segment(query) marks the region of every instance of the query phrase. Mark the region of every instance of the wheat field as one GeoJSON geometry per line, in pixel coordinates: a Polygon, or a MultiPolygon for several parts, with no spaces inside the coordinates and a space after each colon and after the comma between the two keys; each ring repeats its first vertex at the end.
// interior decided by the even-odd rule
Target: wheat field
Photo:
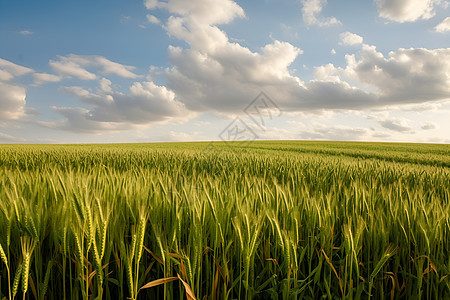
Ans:
{"type": "Polygon", "coordinates": [[[0,299],[341,299],[450,299],[450,145],[332,142],[261,142],[247,143],[180,143],[81,145],[0,145],[0,299]]]}

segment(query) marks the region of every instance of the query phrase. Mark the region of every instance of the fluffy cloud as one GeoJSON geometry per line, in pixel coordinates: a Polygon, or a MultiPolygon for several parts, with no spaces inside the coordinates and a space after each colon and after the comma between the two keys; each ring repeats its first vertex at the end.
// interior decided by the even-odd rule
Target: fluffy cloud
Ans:
{"type": "Polygon", "coordinates": [[[340,21],[333,17],[328,17],[328,18],[321,16],[322,9],[327,5],[327,0],[302,0],[303,7],[302,10],[303,22],[307,25],[317,25],[321,27],[329,26],[334,25],[341,24],[340,21]]]}
{"type": "Polygon", "coordinates": [[[105,92],[106,93],[112,93],[112,89],[111,86],[112,82],[109,80],[105,78],[101,78],[99,82],[101,91],[105,92]]]}
{"type": "Polygon", "coordinates": [[[429,121],[423,123],[422,122],[421,129],[426,130],[438,129],[439,127],[436,123],[429,121]]]}
{"type": "Polygon", "coordinates": [[[277,41],[262,48],[260,53],[253,52],[237,43],[230,42],[225,32],[211,24],[218,24],[230,22],[233,18],[244,16],[243,10],[235,2],[229,1],[200,0],[202,1],[169,1],[165,3],[154,1],[147,1],[147,8],[162,7],[174,14],[169,18],[165,27],[169,35],[173,36],[185,41],[190,45],[189,49],[169,46],[169,59],[173,67],[166,71],[167,87],[174,92],[177,96],[189,109],[198,110],[204,110],[213,109],[229,111],[242,109],[242,101],[250,101],[255,96],[261,84],[265,84],[275,81],[279,82],[289,75],[287,68],[301,51],[301,50],[287,43],[277,41]],[[217,8],[212,10],[211,6],[217,8]],[[217,11],[221,13],[210,13],[217,11]]]}
{"type": "Polygon", "coordinates": [[[374,46],[363,45],[359,60],[357,60],[355,55],[346,55],[347,65],[345,69],[339,68],[329,65],[327,75],[328,77],[337,76],[340,78],[346,78],[375,89],[377,90],[373,93],[376,101],[371,106],[377,106],[393,104],[418,103],[448,99],[450,94],[450,48],[429,50],[421,48],[401,49],[390,52],[388,58],[384,57],[382,53],[376,51],[374,46]]]}
{"type": "Polygon", "coordinates": [[[145,0],[145,6],[149,9],[161,8],[165,9],[171,13],[181,16],[191,23],[195,23],[205,25],[225,24],[230,22],[236,17],[244,17],[245,15],[244,11],[238,4],[231,0],[197,0],[193,1],[173,0],[169,0],[165,2],[154,0],[145,0]]]}
{"type": "Polygon", "coordinates": [[[3,81],[8,81],[16,77],[18,77],[33,72],[33,70],[29,68],[15,64],[9,61],[0,58],[0,80],[3,81]]]}
{"type": "Polygon", "coordinates": [[[419,19],[429,19],[435,15],[435,6],[439,4],[442,0],[376,0],[378,11],[380,16],[389,20],[402,23],[405,22],[411,22],[416,21],[419,19]]]}
{"type": "Polygon", "coordinates": [[[25,142],[26,140],[22,138],[13,136],[11,135],[0,132],[0,142],[4,142],[8,143],[13,142],[25,142]]]}
{"type": "Polygon", "coordinates": [[[15,64],[9,61],[0,58],[0,121],[9,120],[16,120],[25,114],[26,92],[25,88],[15,83],[13,79],[33,72],[33,70],[29,68],[15,64]]]}
{"type": "Polygon", "coordinates": [[[364,140],[370,138],[370,130],[365,128],[357,127],[351,127],[343,125],[335,125],[331,126],[318,123],[319,124],[314,124],[313,128],[309,129],[305,129],[301,131],[299,135],[301,139],[326,140],[342,140],[349,141],[364,140]]]}
{"type": "Polygon", "coordinates": [[[155,16],[150,14],[147,14],[146,17],[149,22],[153,24],[160,24],[160,20],[155,16]]]}
{"type": "Polygon", "coordinates": [[[337,78],[334,82],[315,80],[305,83],[298,78],[290,74],[288,68],[293,61],[301,51],[288,43],[276,41],[272,44],[267,45],[258,52],[252,52],[248,49],[234,43],[226,43],[208,53],[202,53],[193,49],[184,49],[172,47],[169,50],[169,57],[173,67],[166,73],[167,85],[189,109],[196,110],[241,111],[255,96],[261,90],[265,90],[283,110],[310,110],[328,108],[357,108],[374,105],[376,101],[376,96],[353,87],[337,78]]]}
{"type": "Polygon", "coordinates": [[[163,86],[158,86],[151,82],[135,82],[130,88],[130,93],[126,94],[112,91],[110,81],[103,78],[100,82],[100,89],[96,92],[89,91],[81,87],[74,86],[61,88],[62,91],[68,94],[76,96],[83,103],[89,107],[89,109],[84,108],[54,107],[52,109],[65,117],[65,119],[58,122],[50,123],[41,123],[41,125],[74,131],[85,132],[95,132],[103,130],[122,130],[131,128],[134,125],[147,124],[155,122],[163,122],[175,117],[181,119],[190,117],[190,113],[185,109],[184,105],[176,101],[174,93],[163,86]]]}
{"type": "MultiPolygon", "coordinates": [[[[334,107],[348,107],[350,102],[364,101],[371,95],[354,89],[346,83],[312,82],[305,84],[298,78],[291,75],[288,68],[302,50],[286,42],[275,41],[261,48],[259,52],[253,52],[237,43],[231,42],[225,32],[210,23],[216,24],[221,21],[228,22],[232,16],[237,17],[242,15],[235,6],[227,6],[231,9],[223,14],[229,17],[213,19],[209,16],[205,16],[206,20],[199,20],[205,15],[193,12],[194,18],[183,9],[177,9],[178,1],[163,3],[152,1],[148,7],[169,7],[172,12],[180,12],[180,16],[171,16],[165,27],[169,34],[187,42],[191,48],[187,49],[179,47],[169,47],[169,60],[173,67],[166,71],[167,87],[174,92],[177,96],[189,109],[199,111],[213,110],[224,111],[241,111],[247,102],[252,100],[261,89],[268,91],[284,108],[309,109],[322,109],[325,101],[330,100],[325,106],[334,107]],[[334,99],[329,99],[332,94],[334,99]]],[[[208,1],[197,1],[206,5],[208,1]]]]}
{"type": "Polygon", "coordinates": [[[82,80],[94,80],[98,77],[95,74],[88,71],[82,67],[78,64],[67,59],[61,57],[60,61],[50,61],[49,64],[53,70],[61,76],[66,77],[74,77],[78,78],[82,80]]]}
{"type": "Polygon", "coordinates": [[[180,142],[181,141],[195,141],[202,140],[202,137],[198,135],[200,134],[197,132],[184,132],[170,131],[167,136],[162,137],[162,140],[167,141],[167,140],[172,141],[180,142]]]}
{"type": "Polygon", "coordinates": [[[101,133],[105,131],[113,131],[129,129],[132,127],[127,124],[118,123],[110,122],[99,122],[90,119],[91,114],[89,110],[87,109],[75,107],[58,107],[52,106],[51,109],[65,117],[65,118],[55,122],[51,122],[41,121],[37,123],[43,126],[49,128],[59,129],[81,133],[101,133]]]}
{"type": "Polygon", "coordinates": [[[33,32],[28,30],[22,30],[18,32],[22,35],[29,35],[33,34],[33,32]]]}
{"type": "Polygon", "coordinates": [[[61,81],[62,78],[58,76],[53,74],[43,73],[35,73],[31,76],[33,76],[35,86],[36,85],[40,85],[46,83],[53,82],[57,82],[61,81]]]}
{"type": "Polygon", "coordinates": [[[17,119],[23,115],[25,111],[24,107],[25,107],[26,90],[22,87],[17,85],[6,83],[0,82],[0,120],[13,120],[17,119]]]}
{"type": "Polygon", "coordinates": [[[367,119],[376,121],[381,127],[394,131],[401,133],[414,133],[413,128],[409,124],[411,121],[403,117],[401,118],[395,117],[391,117],[389,111],[384,110],[380,112],[373,112],[366,116],[367,119]]]}
{"type": "Polygon", "coordinates": [[[363,38],[360,36],[356,34],[349,32],[345,32],[340,34],[340,45],[358,45],[363,43],[363,38]]]}
{"type": "Polygon", "coordinates": [[[102,56],[88,55],[77,55],[71,54],[67,56],[58,56],[58,60],[50,60],[49,64],[55,72],[64,77],[75,77],[84,80],[93,80],[98,79],[96,74],[87,70],[87,68],[92,68],[99,69],[99,72],[103,75],[114,75],[125,78],[136,78],[140,77],[132,72],[135,68],[135,67],[120,64],[109,60],[102,56]]]}
{"type": "MultiPolygon", "coordinates": [[[[287,43],[276,41],[272,44],[266,45],[259,53],[255,53],[237,44],[227,43],[220,45],[215,44],[214,50],[207,54],[193,49],[186,49],[169,47],[169,58],[174,67],[166,73],[168,87],[176,93],[188,108],[195,110],[204,110],[215,109],[221,111],[232,111],[241,110],[247,102],[251,101],[261,87],[277,86],[286,84],[295,79],[290,76],[287,68],[295,58],[301,50],[287,43]]],[[[296,82],[292,83],[298,86],[296,82]]]]}
{"type": "Polygon", "coordinates": [[[445,33],[450,31],[450,17],[447,17],[439,24],[434,28],[436,32],[445,33]]]}
{"type": "Polygon", "coordinates": [[[431,102],[415,104],[392,105],[388,107],[384,107],[385,110],[409,112],[416,112],[435,111],[442,110],[445,106],[445,104],[450,104],[450,101],[437,101],[435,102],[431,102]]]}
{"type": "MultiPolygon", "coordinates": [[[[328,109],[362,109],[395,104],[418,103],[447,99],[450,91],[449,73],[450,67],[450,49],[401,49],[391,52],[387,58],[373,46],[363,45],[359,55],[347,55],[347,67],[338,69],[332,64],[317,67],[315,71],[316,79],[306,82],[290,73],[289,67],[303,51],[287,42],[275,41],[254,52],[230,40],[226,33],[217,26],[242,16],[243,12],[229,1],[221,8],[223,15],[209,15],[204,13],[205,7],[220,5],[215,0],[203,0],[186,2],[173,0],[168,2],[150,1],[146,2],[148,8],[163,8],[172,13],[164,27],[168,34],[186,42],[189,46],[185,48],[169,46],[169,62],[173,66],[165,71],[166,87],[175,93],[175,98],[186,105],[189,110],[204,111],[213,110],[225,112],[240,112],[262,90],[266,91],[284,111],[302,111],[328,109]]],[[[362,37],[346,32],[343,36],[343,44],[354,44],[362,42],[362,37]]]]}
{"type": "Polygon", "coordinates": [[[393,118],[395,119],[389,119],[379,120],[379,124],[383,127],[394,131],[405,133],[413,133],[413,129],[409,126],[407,121],[403,119],[399,119],[393,118]]]}

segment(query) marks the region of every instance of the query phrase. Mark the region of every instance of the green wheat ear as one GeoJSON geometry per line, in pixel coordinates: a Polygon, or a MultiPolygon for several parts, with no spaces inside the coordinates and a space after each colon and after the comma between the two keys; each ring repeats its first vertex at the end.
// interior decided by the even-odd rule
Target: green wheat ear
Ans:
{"type": "Polygon", "coordinates": [[[98,277],[97,277],[99,280],[101,285],[103,282],[102,265],[100,257],[98,250],[97,243],[95,239],[94,238],[92,245],[93,245],[92,249],[93,253],[95,266],[97,270],[98,277]]]}
{"type": "Polygon", "coordinates": [[[22,253],[23,259],[22,284],[22,290],[25,295],[28,289],[28,283],[30,272],[30,267],[32,255],[35,245],[35,241],[31,238],[33,237],[26,236],[21,238],[22,253]]]}
{"type": "Polygon", "coordinates": [[[107,235],[107,231],[109,219],[109,215],[103,223],[101,227],[101,241],[100,243],[101,247],[100,252],[100,257],[102,260],[105,252],[105,247],[107,235]]]}
{"type": "Polygon", "coordinates": [[[26,293],[28,288],[28,284],[30,267],[30,254],[26,253],[24,256],[24,262],[23,260],[24,267],[22,277],[22,289],[23,293],[26,293]]]}
{"type": "Polygon", "coordinates": [[[390,258],[397,252],[398,248],[393,245],[389,245],[385,251],[383,255],[375,267],[370,276],[370,281],[372,281],[389,259],[390,258]]]}
{"type": "Polygon", "coordinates": [[[8,261],[7,256],[1,244],[0,245],[0,255],[3,262],[7,267],[8,265],[8,261]]]}
{"type": "Polygon", "coordinates": [[[41,292],[40,293],[41,297],[44,297],[47,291],[50,279],[52,269],[54,261],[52,260],[50,260],[47,265],[46,273],[45,274],[44,278],[44,282],[41,288],[41,292]]]}
{"type": "Polygon", "coordinates": [[[17,293],[20,281],[20,280],[22,273],[22,268],[23,264],[21,263],[20,263],[17,268],[15,276],[13,282],[13,287],[12,291],[13,297],[14,299],[17,293]]]}
{"type": "Polygon", "coordinates": [[[139,221],[137,233],[137,242],[135,258],[136,256],[136,262],[139,263],[143,252],[144,241],[145,235],[145,230],[147,219],[143,216],[141,216],[139,221]]]}
{"type": "Polygon", "coordinates": [[[125,265],[126,270],[127,274],[127,281],[129,289],[131,293],[131,297],[133,300],[135,296],[134,293],[134,289],[133,276],[133,272],[132,259],[131,259],[127,257],[125,265]]]}
{"type": "Polygon", "coordinates": [[[83,272],[84,268],[84,258],[82,242],[80,239],[79,235],[75,232],[74,231],[74,235],[76,247],[76,252],[79,260],[80,266],[80,272],[83,272]]]}

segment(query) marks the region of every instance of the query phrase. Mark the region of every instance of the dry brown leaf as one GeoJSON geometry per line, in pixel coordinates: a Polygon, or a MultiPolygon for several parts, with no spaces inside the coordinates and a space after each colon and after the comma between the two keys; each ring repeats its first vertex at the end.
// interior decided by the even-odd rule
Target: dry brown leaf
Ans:
{"type": "Polygon", "coordinates": [[[140,288],[140,290],[149,288],[163,284],[180,279],[177,277],[166,277],[168,278],[163,278],[152,281],[146,284],[140,288]]]}
{"type": "Polygon", "coordinates": [[[196,298],[194,294],[188,284],[181,278],[179,274],[177,274],[178,278],[183,284],[185,288],[186,292],[187,299],[189,300],[193,299],[191,300],[196,300],[196,298]]]}

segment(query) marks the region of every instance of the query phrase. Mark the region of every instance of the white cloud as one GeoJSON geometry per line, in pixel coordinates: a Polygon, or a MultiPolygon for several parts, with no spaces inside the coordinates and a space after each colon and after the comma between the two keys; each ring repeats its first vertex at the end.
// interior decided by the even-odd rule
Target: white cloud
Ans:
{"type": "Polygon", "coordinates": [[[8,81],[14,78],[14,76],[10,73],[5,70],[2,70],[0,66],[0,81],[8,81]]]}
{"type": "Polygon", "coordinates": [[[421,129],[426,130],[438,129],[439,127],[439,125],[435,124],[437,123],[430,121],[426,121],[428,122],[423,122],[421,126],[421,129]]]}
{"type": "Polygon", "coordinates": [[[435,111],[441,110],[441,109],[446,103],[450,104],[450,101],[444,101],[446,100],[442,101],[431,102],[415,104],[391,105],[384,107],[380,107],[380,109],[388,110],[392,111],[397,110],[395,111],[414,112],[435,111]]]}
{"type": "Polygon", "coordinates": [[[322,9],[327,5],[327,0],[302,0],[303,7],[302,10],[303,22],[307,25],[317,25],[320,27],[322,27],[340,24],[342,23],[334,17],[328,17],[328,18],[321,16],[322,9]]]}
{"type": "Polygon", "coordinates": [[[381,126],[388,129],[399,132],[406,133],[413,133],[412,129],[409,125],[407,120],[403,119],[393,118],[391,119],[387,118],[389,119],[380,120],[378,121],[381,126]]]}
{"type": "Polygon", "coordinates": [[[434,49],[430,50],[421,48],[401,49],[389,53],[389,57],[385,58],[383,54],[377,51],[374,46],[363,45],[359,60],[356,59],[355,55],[346,55],[347,65],[346,69],[329,67],[328,76],[339,76],[339,78],[347,78],[363,85],[369,86],[376,89],[374,93],[375,101],[371,106],[380,106],[393,104],[422,103],[448,99],[450,94],[450,48],[442,49],[434,49]]]}
{"type": "Polygon", "coordinates": [[[77,97],[90,109],[79,108],[57,107],[53,107],[53,110],[63,115],[66,119],[53,123],[40,123],[43,125],[49,127],[61,128],[66,130],[86,132],[96,132],[100,130],[123,130],[128,129],[135,125],[169,121],[173,118],[180,120],[185,120],[192,117],[192,113],[186,110],[183,104],[175,100],[175,94],[163,86],[158,86],[151,82],[135,82],[130,88],[130,93],[126,94],[112,91],[111,82],[104,78],[100,80],[100,89],[95,93],[80,87],[72,86],[59,89],[66,93],[77,97]]]}
{"type": "Polygon", "coordinates": [[[7,134],[0,132],[0,142],[7,142],[5,143],[14,142],[14,143],[21,142],[25,142],[26,140],[26,139],[18,137],[17,137],[7,134]]]}
{"type": "Polygon", "coordinates": [[[236,44],[226,42],[220,45],[212,43],[209,54],[192,49],[185,49],[174,47],[169,47],[169,59],[173,66],[166,74],[167,86],[176,93],[180,100],[184,102],[188,108],[195,110],[204,110],[215,109],[221,111],[239,111],[243,109],[246,103],[252,100],[262,87],[280,86],[290,83],[299,86],[295,78],[291,77],[287,68],[301,51],[288,43],[276,41],[272,44],[266,45],[259,53],[251,52],[249,49],[236,44]]]}
{"type": "Polygon", "coordinates": [[[442,33],[449,32],[450,30],[450,17],[446,17],[441,23],[434,27],[435,31],[438,32],[442,33]]]}
{"type": "Polygon", "coordinates": [[[32,74],[34,80],[34,84],[36,85],[40,85],[46,83],[53,82],[57,82],[61,81],[62,78],[58,76],[53,74],[43,73],[36,73],[32,74]]]}
{"type": "Polygon", "coordinates": [[[387,19],[393,21],[402,23],[405,22],[412,22],[416,21],[420,19],[428,19],[432,18],[435,14],[435,7],[442,2],[439,0],[375,0],[378,8],[379,16],[387,19]]]}
{"type": "Polygon", "coordinates": [[[27,30],[22,30],[18,32],[22,35],[30,35],[34,33],[34,32],[27,30]]]}
{"type": "Polygon", "coordinates": [[[185,132],[173,131],[169,131],[168,136],[166,136],[162,139],[165,140],[174,141],[178,142],[185,141],[196,141],[201,140],[201,137],[198,132],[188,132],[190,133],[185,132]]]}
{"type": "Polygon", "coordinates": [[[22,76],[29,73],[33,72],[33,70],[29,68],[15,64],[9,61],[0,58],[0,80],[3,81],[8,81],[16,77],[22,76]]]}
{"type": "Polygon", "coordinates": [[[334,65],[330,63],[330,64],[319,66],[314,68],[314,79],[329,82],[334,82],[338,83],[341,81],[340,77],[336,74],[334,65]]]}
{"type": "MultiPolygon", "coordinates": [[[[226,33],[217,26],[221,22],[228,22],[234,17],[240,17],[243,13],[227,1],[225,7],[230,7],[229,11],[222,9],[227,17],[219,16],[215,18],[205,14],[199,6],[218,5],[217,1],[198,0],[189,2],[171,1],[167,2],[147,1],[147,7],[168,9],[172,14],[164,27],[168,34],[186,42],[189,46],[185,48],[169,46],[169,61],[172,66],[165,71],[166,87],[175,93],[175,99],[185,104],[189,110],[200,111],[242,112],[243,108],[262,90],[266,91],[284,111],[306,111],[328,109],[363,109],[396,104],[415,103],[443,100],[450,95],[450,58],[450,49],[401,49],[391,52],[387,58],[373,46],[363,45],[358,58],[354,55],[347,55],[347,68],[337,68],[331,64],[315,68],[315,79],[307,82],[291,74],[290,65],[303,51],[287,42],[276,41],[263,47],[258,51],[253,51],[230,40],[226,33]]],[[[360,43],[363,38],[349,33],[350,38],[344,39],[346,43],[360,43]]]]}
{"type": "Polygon", "coordinates": [[[66,77],[76,77],[82,80],[94,80],[98,78],[95,74],[88,71],[82,67],[80,65],[65,58],[61,57],[59,61],[54,61],[50,60],[49,64],[53,70],[61,76],[66,77]]]}
{"type": "Polygon", "coordinates": [[[105,131],[114,131],[130,129],[132,127],[128,124],[109,122],[99,122],[90,119],[90,114],[89,110],[83,108],[73,107],[58,107],[52,106],[51,109],[65,117],[62,119],[54,122],[40,121],[39,120],[38,124],[45,127],[70,131],[81,133],[101,133],[105,131]]]}
{"type": "Polygon", "coordinates": [[[25,115],[26,93],[25,88],[15,83],[14,84],[14,79],[21,76],[34,72],[32,69],[12,63],[12,62],[0,58],[0,121],[12,120],[16,120],[25,115]]]}
{"type": "Polygon", "coordinates": [[[395,117],[391,117],[390,115],[390,111],[384,110],[384,111],[372,113],[366,116],[367,119],[374,120],[380,125],[384,128],[401,133],[414,133],[413,129],[409,124],[410,120],[407,119],[403,117],[401,118],[395,117]]]}
{"type": "Polygon", "coordinates": [[[154,0],[146,0],[145,3],[147,9],[151,9],[160,8],[168,10],[170,13],[186,17],[191,23],[195,23],[203,25],[225,24],[230,22],[236,17],[244,17],[245,15],[244,11],[238,4],[231,0],[197,0],[193,1],[169,0],[165,2],[154,0]]]}
{"type": "Polygon", "coordinates": [[[101,91],[102,91],[106,93],[112,93],[112,89],[111,86],[112,82],[109,80],[105,78],[103,78],[98,82],[100,83],[100,87],[101,91]]]}
{"type": "Polygon", "coordinates": [[[161,23],[159,19],[155,16],[150,14],[147,14],[146,17],[149,22],[153,24],[159,24],[161,23]]]}
{"type": "Polygon", "coordinates": [[[340,34],[340,45],[358,45],[363,43],[363,38],[360,36],[356,34],[349,32],[345,32],[340,34]]]}
{"type": "Polygon", "coordinates": [[[211,125],[211,122],[207,121],[198,121],[193,124],[196,126],[203,126],[201,127],[211,125]]]}
{"type": "Polygon", "coordinates": [[[312,127],[308,129],[304,129],[299,132],[300,139],[315,140],[334,140],[349,141],[366,140],[370,138],[370,132],[367,128],[344,126],[346,125],[326,125],[318,123],[314,123],[312,127]]]}
{"type": "Polygon", "coordinates": [[[109,60],[102,56],[88,55],[77,55],[71,54],[67,56],[59,56],[57,61],[50,60],[49,64],[55,72],[64,77],[76,77],[83,80],[94,80],[98,78],[96,74],[90,72],[85,68],[94,68],[99,69],[99,72],[104,75],[116,75],[125,78],[136,78],[141,77],[131,72],[136,68],[134,67],[120,64],[109,60]]]}
{"type": "Polygon", "coordinates": [[[199,28],[199,24],[206,22],[194,22],[187,16],[171,16],[166,29],[170,35],[175,36],[189,43],[191,49],[184,49],[180,47],[169,47],[169,58],[173,67],[166,72],[167,86],[176,93],[178,99],[184,103],[189,109],[196,110],[241,111],[245,105],[263,88],[287,109],[320,109],[324,107],[347,107],[359,102],[368,102],[374,97],[364,92],[353,88],[347,84],[339,81],[333,83],[315,81],[305,84],[298,78],[291,75],[288,68],[291,64],[302,51],[288,43],[277,41],[264,47],[258,52],[253,52],[237,43],[230,42],[226,34],[215,26],[203,25],[199,28]]]}
{"type": "Polygon", "coordinates": [[[170,35],[185,41],[190,45],[190,49],[184,49],[180,47],[169,46],[169,59],[173,67],[166,71],[167,87],[174,92],[179,100],[186,104],[189,109],[198,110],[206,110],[213,109],[229,111],[236,110],[242,110],[243,104],[254,98],[260,86],[274,82],[282,82],[291,77],[287,68],[302,51],[288,43],[277,41],[265,46],[258,52],[253,52],[237,43],[230,42],[226,33],[211,24],[224,23],[228,22],[234,17],[240,17],[244,15],[242,9],[233,2],[227,1],[201,1],[182,2],[171,1],[167,3],[151,2],[151,7],[162,6],[177,14],[170,16],[165,28],[170,35]],[[223,14],[212,14],[214,17],[207,13],[209,6],[215,7],[224,4],[219,10],[223,14]],[[192,15],[187,11],[187,7],[191,7],[192,15]]]}
{"type": "Polygon", "coordinates": [[[145,0],[144,3],[145,7],[150,10],[150,9],[154,9],[158,7],[159,1],[157,0],[145,0]]]}
{"type": "Polygon", "coordinates": [[[6,83],[0,82],[0,120],[14,120],[24,115],[25,111],[24,107],[26,103],[25,100],[26,96],[26,92],[24,88],[17,85],[6,83]]]}
{"type": "Polygon", "coordinates": [[[333,55],[337,54],[336,53],[336,51],[333,47],[333,49],[331,49],[330,53],[333,55]]]}

